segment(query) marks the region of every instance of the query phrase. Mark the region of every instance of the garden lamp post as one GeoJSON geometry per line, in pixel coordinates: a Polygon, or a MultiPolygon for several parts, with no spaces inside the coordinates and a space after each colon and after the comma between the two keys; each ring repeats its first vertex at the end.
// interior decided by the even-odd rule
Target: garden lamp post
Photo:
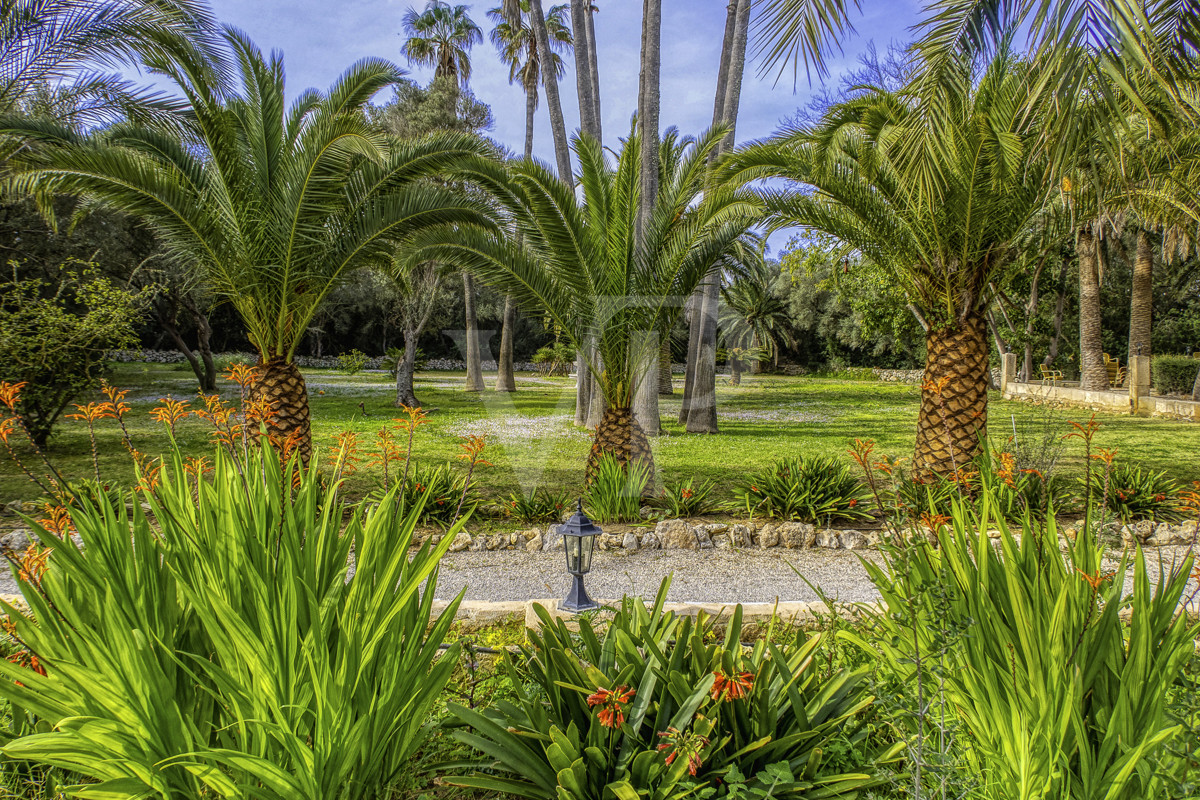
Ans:
{"type": "Polygon", "coordinates": [[[581,499],[576,511],[564,525],[562,531],[568,571],[573,577],[573,584],[566,598],[560,606],[566,610],[576,612],[598,608],[599,604],[592,600],[586,593],[583,582],[583,575],[590,571],[596,536],[603,532],[583,512],[581,499]]]}

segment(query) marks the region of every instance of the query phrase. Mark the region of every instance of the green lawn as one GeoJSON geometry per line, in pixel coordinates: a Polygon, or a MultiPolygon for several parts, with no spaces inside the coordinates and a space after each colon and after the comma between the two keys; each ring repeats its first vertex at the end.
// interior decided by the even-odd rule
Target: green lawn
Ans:
{"type": "MultiPolygon", "coordinates": [[[[746,376],[742,387],[719,386],[721,433],[715,436],[688,435],[674,422],[680,404],[678,393],[661,404],[667,433],[654,443],[656,462],[667,482],[692,475],[717,481],[717,496],[729,497],[734,482],[779,456],[842,453],[854,437],[876,439],[879,453],[910,455],[914,440],[920,390],[910,385],[804,377],[746,376]]],[[[439,462],[454,458],[462,435],[486,434],[488,458],[494,465],[478,472],[485,494],[498,497],[539,484],[579,492],[583,483],[583,464],[590,442],[589,434],[572,426],[574,392],[571,380],[521,375],[516,395],[464,393],[462,373],[426,373],[418,376],[417,392],[429,413],[429,423],[418,430],[415,451],[420,460],[439,462]]],[[[355,430],[367,449],[376,431],[397,417],[389,377],[368,372],[350,376],[323,369],[307,372],[316,442],[329,443],[340,431],[355,430]]],[[[1200,425],[1098,413],[1103,425],[1096,444],[1118,449],[1120,459],[1136,459],[1185,481],[1200,479],[1200,425]]],[[[196,391],[191,373],[179,365],[120,364],[115,367],[111,382],[129,390],[131,431],[140,450],[154,455],[166,444],[164,429],[147,416],[161,396],[189,397],[196,391]]],[[[1086,420],[1090,411],[1050,411],[1024,404],[1000,401],[994,395],[990,413],[992,435],[1011,436],[1014,423],[1021,436],[1058,438],[1069,430],[1068,420],[1086,420]]],[[[90,475],[90,447],[84,422],[64,420],[51,441],[50,457],[69,478],[90,475]]],[[[114,422],[101,421],[98,431],[102,475],[107,479],[129,480],[133,473],[114,422]]],[[[38,493],[6,458],[0,465],[0,499],[33,498],[38,493]]],[[[206,424],[190,418],[180,425],[179,441],[186,454],[202,454],[210,447],[206,424]]],[[[1083,446],[1071,440],[1063,452],[1062,468],[1075,473],[1083,471],[1083,446]]],[[[352,488],[362,492],[372,487],[368,469],[352,481],[352,488]]],[[[221,382],[221,391],[232,398],[237,387],[221,382]]]]}

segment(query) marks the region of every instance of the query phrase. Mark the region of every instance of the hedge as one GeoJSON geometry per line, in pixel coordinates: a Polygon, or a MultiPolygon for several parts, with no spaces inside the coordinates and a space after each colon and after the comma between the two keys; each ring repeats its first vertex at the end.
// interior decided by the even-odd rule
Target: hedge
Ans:
{"type": "Polygon", "coordinates": [[[1153,358],[1151,371],[1154,388],[1159,394],[1176,393],[1190,395],[1200,367],[1200,360],[1185,356],[1173,355],[1161,355],[1153,358]]]}

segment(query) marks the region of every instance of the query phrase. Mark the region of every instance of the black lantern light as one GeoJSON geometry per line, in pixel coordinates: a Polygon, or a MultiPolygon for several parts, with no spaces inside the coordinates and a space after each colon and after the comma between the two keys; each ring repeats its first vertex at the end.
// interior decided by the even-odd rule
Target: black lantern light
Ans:
{"type": "Polygon", "coordinates": [[[567,610],[576,612],[598,608],[599,604],[592,600],[585,591],[582,576],[590,571],[596,536],[603,532],[583,513],[581,499],[576,511],[562,527],[562,531],[568,571],[573,577],[573,585],[561,607],[567,610]]]}

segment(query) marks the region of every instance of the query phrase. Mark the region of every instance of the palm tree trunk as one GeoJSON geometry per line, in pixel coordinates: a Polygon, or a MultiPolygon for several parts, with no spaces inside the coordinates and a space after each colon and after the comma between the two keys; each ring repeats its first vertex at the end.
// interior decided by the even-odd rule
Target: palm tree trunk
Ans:
{"type": "Polygon", "coordinates": [[[414,378],[417,343],[419,331],[411,330],[404,330],[404,351],[397,365],[395,407],[419,408],[421,404],[414,391],[414,378]]]}
{"type": "MultiPolygon", "coordinates": [[[[647,246],[645,238],[650,226],[659,187],[659,165],[658,161],[660,88],[661,0],[644,0],[640,92],[638,119],[640,150],[638,211],[635,223],[635,244],[643,253],[647,246]]],[[[635,418],[649,437],[661,435],[661,421],[658,404],[657,363],[661,347],[657,340],[658,332],[647,332],[647,345],[637,351],[637,366],[638,378],[633,407],[635,418]]]]}
{"type": "Polygon", "coordinates": [[[588,457],[586,472],[586,479],[590,483],[604,455],[612,455],[622,466],[637,461],[653,468],[653,457],[648,438],[636,420],[631,407],[610,407],[604,413],[597,428],[592,447],[588,457]]]}
{"type": "MultiPolygon", "coordinates": [[[[690,396],[686,428],[687,432],[708,433],[719,433],[716,409],[716,350],[718,309],[722,275],[715,269],[705,285],[699,316],[700,326],[693,389],[690,396]]],[[[750,0],[738,0],[732,37],[721,121],[730,128],[719,149],[722,154],[732,147],[735,137],[735,129],[739,106],[751,4],[750,0]]]]}
{"type": "Polygon", "coordinates": [[[511,295],[506,295],[500,346],[497,367],[496,391],[507,392],[516,392],[513,356],[513,329],[516,323],[516,308],[511,295]]]}
{"type": "MultiPolygon", "coordinates": [[[[706,284],[700,284],[690,297],[687,315],[689,326],[688,346],[685,361],[685,375],[681,408],[678,422],[682,425],[687,423],[691,405],[691,398],[695,382],[695,373],[700,343],[701,315],[706,284]]],[[[738,7],[738,0],[730,0],[727,5],[727,16],[714,100],[713,125],[719,124],[724,119],[726,89],[732,52],[738,7]]],[[[719,272],[715,267],[708,275],[706,280],[715,282],[719,277],[719,272]]]]}
{"type": "Polygon", "coordinates": [[[312,450],[309,406],[305,381],[297,365],[280,354],[264,362],[259,362],[256,382],[252,385],[251,396],[253,400],[263,403],[274,412],[267,421],[269,434],[281,441],[294,441],[296,450],[305,464],[309,462],[312,450]]]}
{"type": "Polygon", "coordinates": [[[1077,238],[1077,250],[1079,270],[1080,308],[1080,350],[1081,388],[1085,390],[1104,390],[1108,388],[1107,370],[1103,360],[1102,330],[1099,267],[1099,244],[1092,228],[1089,224],[1080,229],[1077,238]]]}
{"type": "Polygon", "coordinates": [[[541,0],[530,0],[530,9],[531,21],[537,46],[554,142],[559,177],[566,183],[573,185],[573,178],[568,144],[557,79],[553,65],[553,57],[549,42],[541,0]]]}
{"type": "Polygon", "coordinates": [[[739,386],[741,382],[741,377],[743,370],[743,366],[741,360],[736,357],[730,356],[729,361],[730,371],[731,375],[730,380],[730,384],[734,386],[739,386]]]}
{"type": "Polygon", "coordinates": [[[535,116],[537,98],[536,89],[536,84],[532,87],[526,87],[526,129],[524,155],[525,159],[531,159],[533,155],[533,143],[535,116]]]}
{"type": "Polygon", "coordinates": [[[469,273],[463,272],[466,339],[465,350],[466,369],[467,373],[465,390],[469,392],[482,392],[485,388],[482,371],[482,364],[478,332],[473,281],[469,273]]]}
{"type": "Polygon", "coordinates": [[[1128,360],[1137,355],[1151,356],[1152,313],[1153,255],[1149,233],[1143,228],[1138,228],[1132,287],[1130,323],[1130,331],[1128,343],[1128,360]]]}
{"type": "Polygon", "coordinates": [[[673,396],[672,356],[670,336],[664,336],[660,347],[658,381],[658,395],[663,396],[673,396]]]}
{"type": "Polygon", "coordinates": [[[595,134],[597,141],[602,143],[603,139],[602,130],[602,107],[601,103],[597,48],[594,21],[595,10],[592,3],[588,1],[587,6],[585,33],[585,39],[587,46],[590,65],[592,100],[596,125],[595,134]]]}
{"type": "Polygon", "coordinates": [[[590,372],[585,355],[579,351],[576,355],[576,373],[577,377],[576,390],[576,403],[574,423],[579,426],[585,426],[587,422],[590,406],[592,383],[590,372]]]}
{"type": "Polygon", "coordinates": [[[1055,305],[1054,332],[1048,345],[1047,354],[1043,361],[1042,365],[1048,368],[1053,364],[1058,355],[1058,350],[1062,335],[1062,331],[1068,288],[1067,279],[1069,264],[1069,260],[1064,258],[1061,262],[1059,274],[1057,295],[1055,305]]]}
{"type": "Polygon", "coordinates": [[[974,311],[957,325],[931,329],[927,334],[927,354],[914,460],[914,474],[923,479],[933,475],[949,476],[968,465],[980,451],[981,437],[986,434],[989,347],[985,317],[978,311],[974,311]]]}
{"type": "Polygon", "coordinates": [[[576,69],[578,102],[580,111],[580,128],[583,133],[599,140],[600,123],[598,118],[599,110],[595,101],[597,95],[594,84],[598,77],[593,71],[595,63],[591,55],[591,43],[587,34],[590,15],[591,0],[571,0],[570,7],[574,37],[574,50],[576,69]]]}

